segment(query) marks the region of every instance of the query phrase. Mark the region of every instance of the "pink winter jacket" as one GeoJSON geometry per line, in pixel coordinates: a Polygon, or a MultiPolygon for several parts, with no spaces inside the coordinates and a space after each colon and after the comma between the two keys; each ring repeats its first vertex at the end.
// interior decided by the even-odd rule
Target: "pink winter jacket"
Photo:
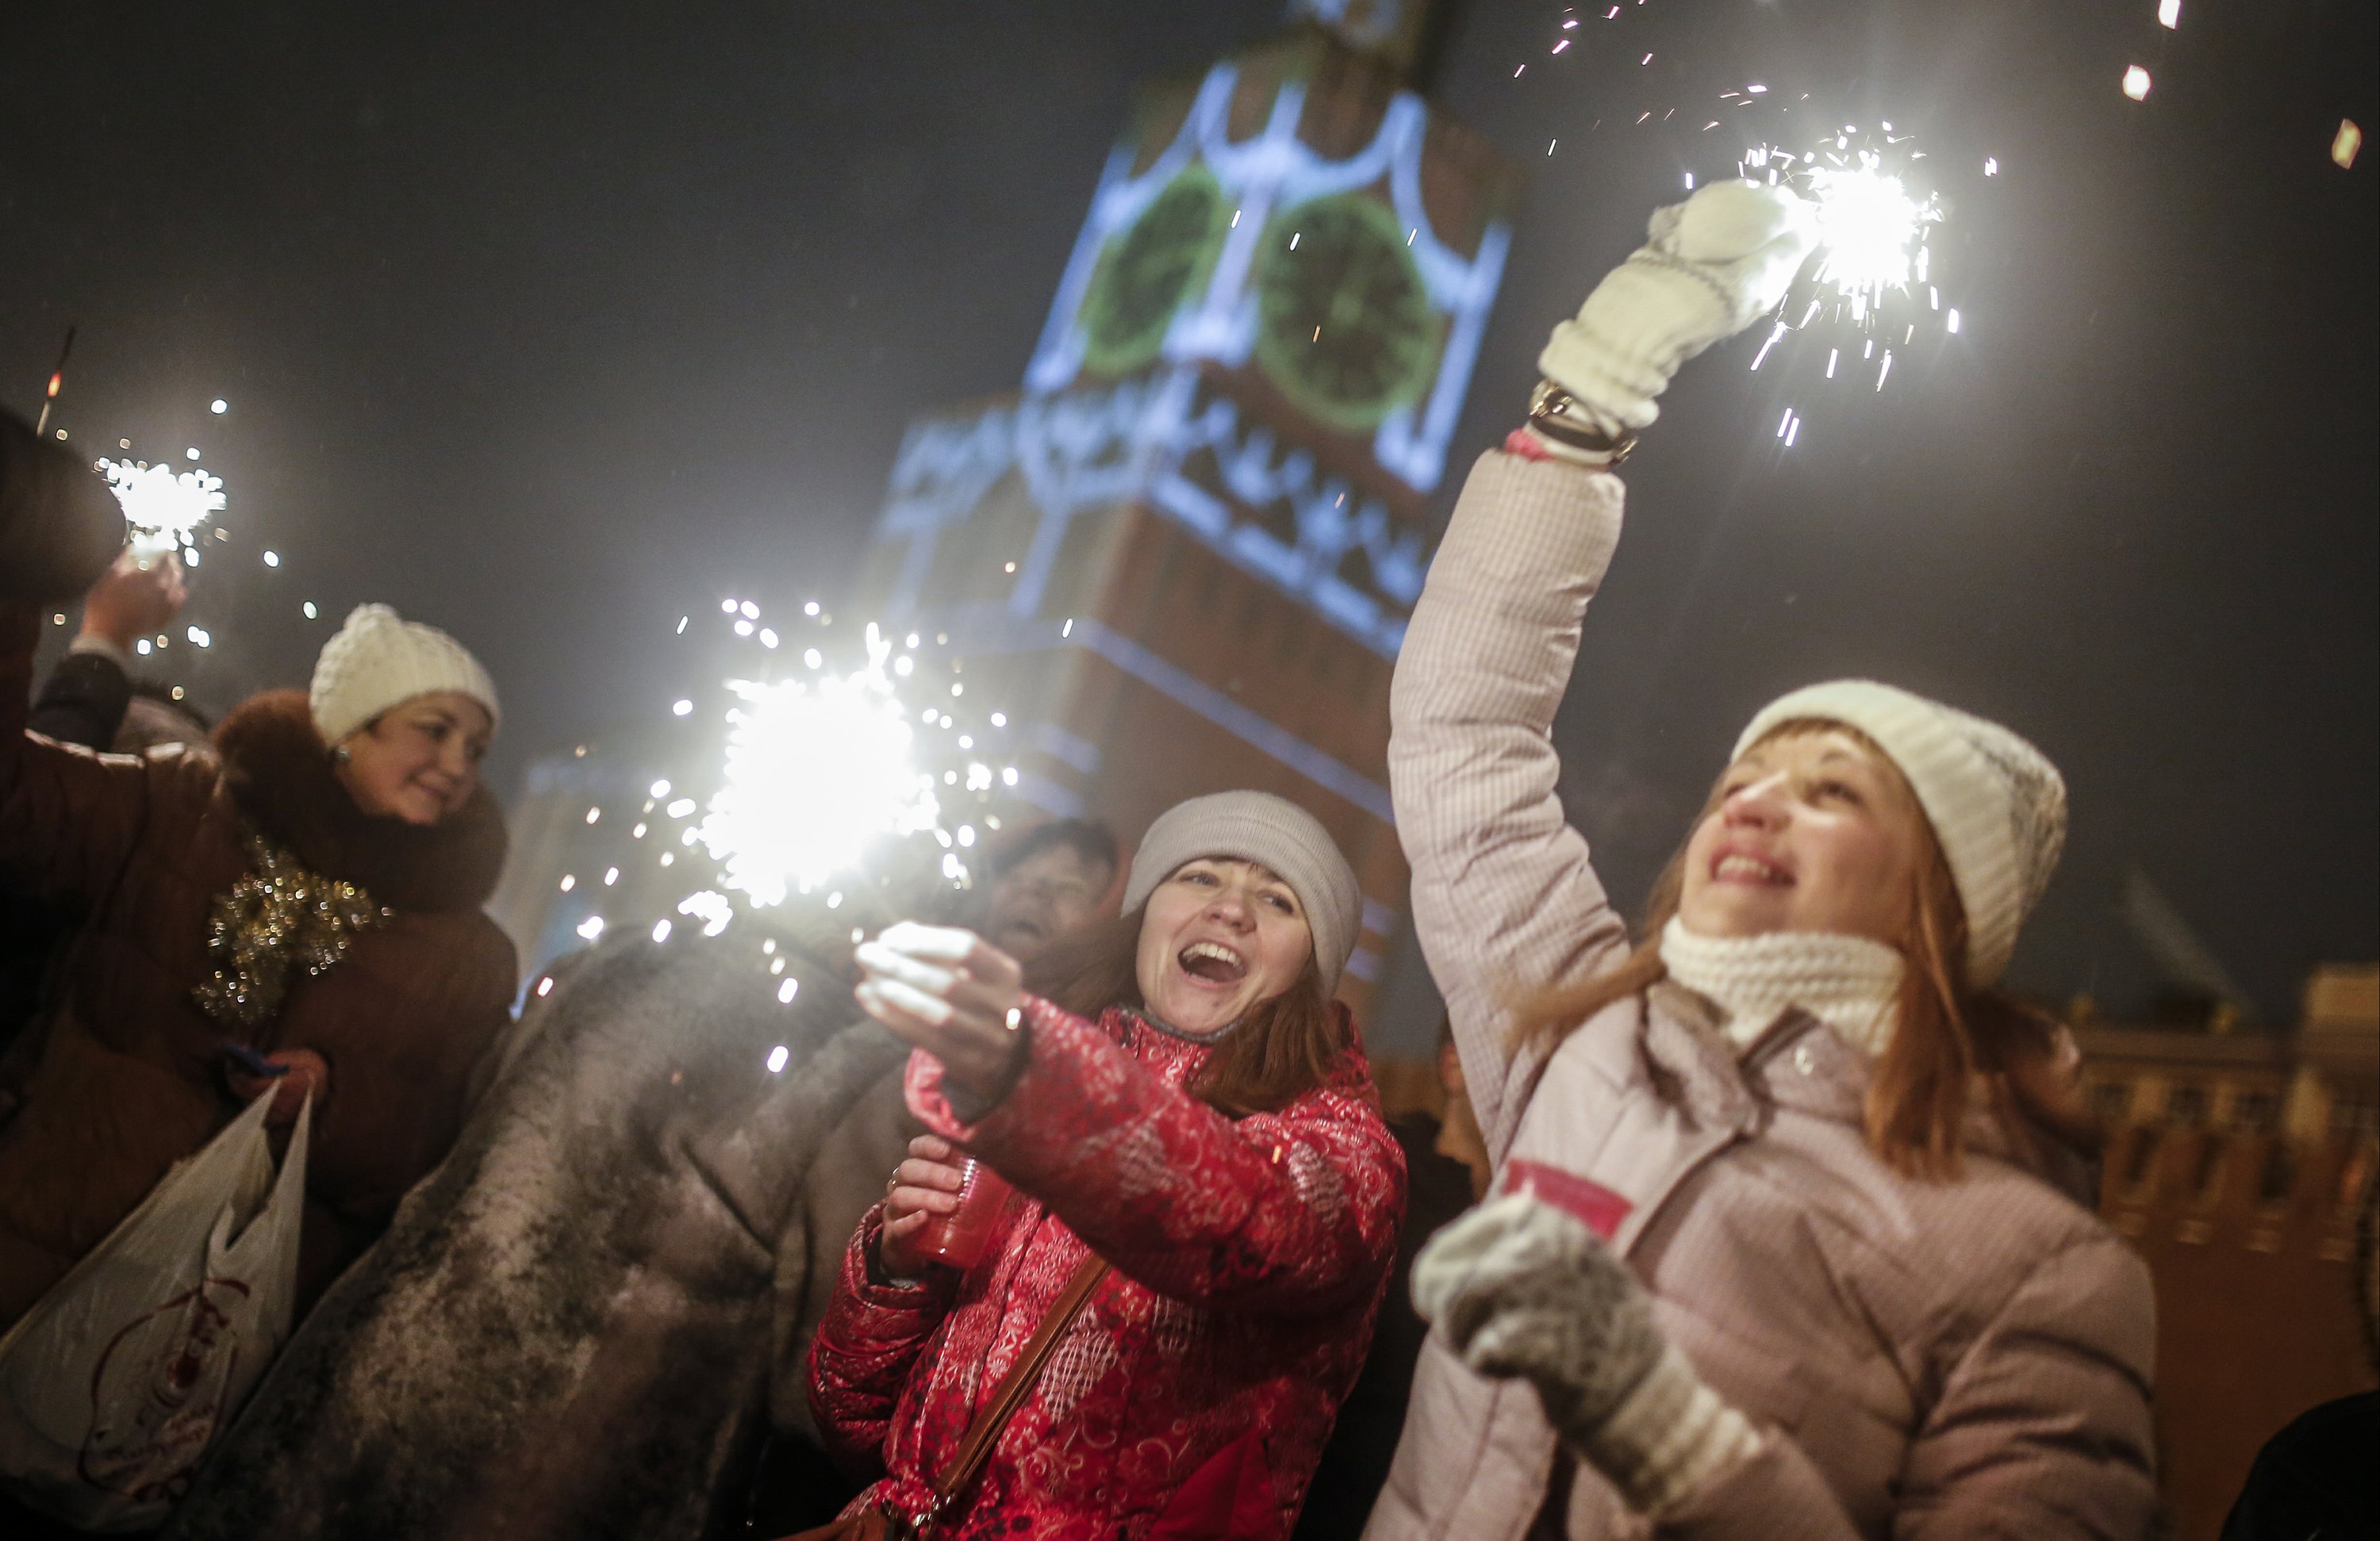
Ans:
{"type": "Polygon", "coordinates": [[[1016,1185],[985,1259],[962,1278],[900,1289],[871,1278],[867,1263],[882,1219],[880,1204],[861,1221],[811,1353],[810,1406],[830,1447],[847,1466],[885,1474],[853,1508],[884,1501],[905,1514],[922,1509],[972,1421],[1091,1246],[1113,1265],[1011,1420],[960,1516],[935,1533],[945,1541],[995,1535],[1050,1541],[1275,1541],[1288,1535],[1335,1414],[1364,1361],[1403,1213],[1403,1154],[1383,1122],[1354,1030],[1329,1082],[1277,1111],[1231,1121],[1186,1091],[1210,1048],[1164,1034],[1121,1010],[1094,1024],[1027,997],[1033,1037],[1026,1070],[1007,1098],[975,1125],[961,1123],[940,1091],[939,1064],[921,1053],[910,1062],[909,1105],[928,1127],[982,1157],[1016,1185]]]}
{"type": "MultiPolygon", "coordinates": [[[[1714,1540],[2137,1537],[2154,1499],[2149,1400],[2154,1325],[2149,1277],[2136,1255],[2058,1185],[2077,1165],[2048,1140],[1976,1110],[1958,1181],[1928,1183],[1899,1176],[1873,1155],[1861,1134],[1867,1062],[1815,1020],[1789,1012],[1739,1055],[1699,997],[1667,982],[1599,1013],[1547,1057],[1511,1050],[1503,993],[1514,985],[1588,977],[1620,962],[1629,940],[1559,801],[1549,727],[1571,676],[1584,614],[1620,535],[1622,491],[1616,477],[1492,452],[1475,466],[1430,572],[1393,677],[1390,773],[1420,940],[1447,1001],[1471,1094],[1499,1168],[1516,1159],[1555,1165],[1616,1194],[1627,1208],[1611,1239],[1652,1294],[1660,1329],[1763,1434],[1758,1454],[1718,1474],[1658,1527],[1659,1535],[1714,1540]]],[[[1404,1434],[1366,1541],[1515,1541],[1539,1518],[1562,1454],[1529,1385],[1476,1377],[1433,1334],[1419,1364],[1404,1434]]],[[[1657,1533],[1585,1466],[1544,1532],[1582,1540],[1657,1533]]]]}

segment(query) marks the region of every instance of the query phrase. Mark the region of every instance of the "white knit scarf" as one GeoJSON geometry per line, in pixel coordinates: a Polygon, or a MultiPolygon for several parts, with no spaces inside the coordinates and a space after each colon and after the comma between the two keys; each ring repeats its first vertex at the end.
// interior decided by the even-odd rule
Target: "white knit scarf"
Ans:
{"type": "Polygon", "coordinates": [[[1662,930],[1658,950],[1671,979],[1712,1001],[1726,1014],[1721,1031],[1740,1048],[1746,1046],[1791,1006],[1797,1006],[1833,1028],[1847,1044],[1872,1056],[1882,1052],[1894,1030],[1903,963],[1898,951],[1870,939],[1828,933],[1786,931],[1744,938],[1712,938],[1693,933],[1674,916],[1662,930]]]}

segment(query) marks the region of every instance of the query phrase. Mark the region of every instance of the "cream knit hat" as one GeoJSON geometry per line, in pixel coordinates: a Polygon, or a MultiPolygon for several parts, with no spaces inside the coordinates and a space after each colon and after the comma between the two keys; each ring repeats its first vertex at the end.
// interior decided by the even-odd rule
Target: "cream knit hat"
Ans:
{"type": "Polygon", "coordinates": [[[1890,686],[1864,680],[1838,680],[1791,691],[1758,712],[1738,740],[1734,753],[1739,758],[1762,737],[1785,723],[1805,720],[1841,723],[1864,733],[1889,757],[1912,786],[1924,808],[1952,873],[1969,925],[1968,966],[1971,982],[1985,986],[1997,980],[2010,960],[2021,925],[2045,890],[2063,847],[2067,817],[2066,791],[2058,770],[2034,746],[2004,727],[1890,686]]]}
{"type": "Polygon", "coordinates": [[[1332,993],[1360,930],[1362,898],[1358,882],[1346,860],[1320,822],[1299,806],[1269,794],[1242,790],[1189,798],[1168,810],[1152,824],[1134,855],[1121,910],[1128,916],[1145,903],[1158,885],[1189,861],[1204,857],[1228,857],[1261,863],[1287,883],[1305,912],[1324,994],[1332,993]]]}
{"type": "Polygon", "coordinates": [[[320,653],[310,683],[310,703],[315,725],[325,744],[334,745],[390,709],[415,697],[437,691],[455,691],[472,698],[487,709],[492,725],[499,717],[498,699],[492,679],[480,662],[449,634],[427,625],[404,621],[394,609],[382,603],[357,607],[320,653]]]}

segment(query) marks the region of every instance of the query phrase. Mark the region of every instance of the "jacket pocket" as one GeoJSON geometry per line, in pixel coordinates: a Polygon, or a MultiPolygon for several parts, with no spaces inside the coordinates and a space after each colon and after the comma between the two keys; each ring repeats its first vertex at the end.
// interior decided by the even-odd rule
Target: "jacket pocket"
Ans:
{"type": "Polygon", "coordinates": [[[1147,1541],[1222,1541],[1226,1538],[1269,1536],[1279,1528],[1272,1486],[1259,1434],[1253,1429],[1210,1456],[1180,1486],[1147,1535],[1147,1541]]]}

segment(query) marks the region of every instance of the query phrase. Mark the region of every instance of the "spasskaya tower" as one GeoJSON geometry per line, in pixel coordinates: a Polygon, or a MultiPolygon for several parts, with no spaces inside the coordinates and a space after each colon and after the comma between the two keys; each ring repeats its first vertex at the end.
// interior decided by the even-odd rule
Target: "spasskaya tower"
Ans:
{"type": "Polygon", "coordinates": [[[859,613],[947,634],[971,684],[1004,704],[1018,728],[1020,794],[1044,811],[1102,816],[1127,843],[1181,797],[1240,785],[1280,793],[1314,811],[1348,854],[1365,891],[1364,930],[1341,994],[1360,1012],[1402,924],[1407,878],[1392,823],[1385,770],[1390,673],[1435,540],[1431,506],[1506,255],[1518,174],[1476,135],[1439,115],[1407,82],[1432,18],[1415,0],[1305,0],[1284,34],[1190,76],[1149,85],[1107,161],[1019,392],[921,416],[905,433],[855,598],[859,613]]]}

